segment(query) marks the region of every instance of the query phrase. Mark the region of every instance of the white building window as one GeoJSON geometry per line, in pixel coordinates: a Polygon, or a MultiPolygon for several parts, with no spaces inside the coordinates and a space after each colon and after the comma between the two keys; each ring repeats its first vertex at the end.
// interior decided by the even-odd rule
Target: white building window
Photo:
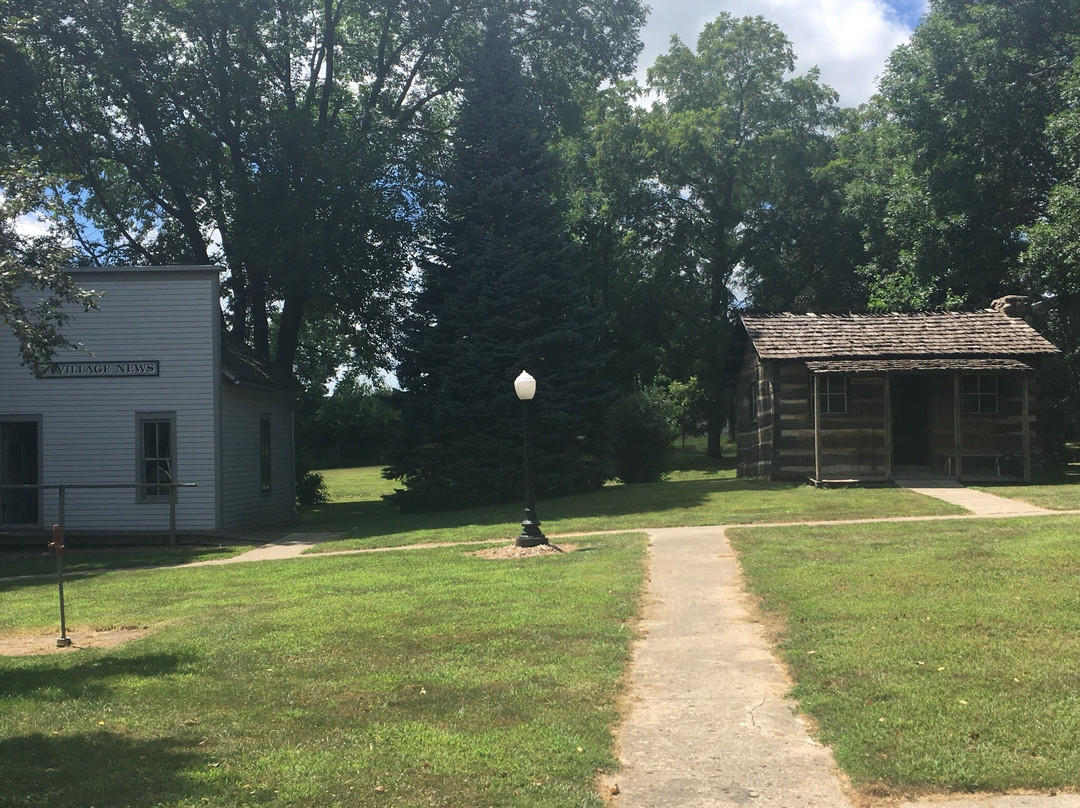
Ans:
{"type": "Polygon", "coordinates": [[[137,435],[138,447],[137,481],[139,485],[137,492],[137,502],[157,502],[169,500],[171,484],[175,481],[176,450],[175,437],[175,413],[148,413],[137,415],[137,435]]]}

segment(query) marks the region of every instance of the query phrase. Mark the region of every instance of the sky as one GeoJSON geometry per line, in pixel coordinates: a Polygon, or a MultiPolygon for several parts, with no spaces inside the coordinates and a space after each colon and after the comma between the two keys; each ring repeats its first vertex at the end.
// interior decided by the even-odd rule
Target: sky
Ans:
{"type": "Polygon", "coordinates": [[[688,46],[695,50],[697,37],[706,23],[726,11],[737,17],[760,15],[779,26],[792,42],[798,61],[796,70],[799,74],[816,65],[820,68],[823,82],[838,91],[842,106],[856,106],[870,98],[890,52],[908,39],[912,30],[926,10],[926,0],[651,0],[652,11],[641,36],[644,46],[639,62],[638,78],[643,81],[647,68],[670,47],[670,38],[674,33],[688,46]]]}

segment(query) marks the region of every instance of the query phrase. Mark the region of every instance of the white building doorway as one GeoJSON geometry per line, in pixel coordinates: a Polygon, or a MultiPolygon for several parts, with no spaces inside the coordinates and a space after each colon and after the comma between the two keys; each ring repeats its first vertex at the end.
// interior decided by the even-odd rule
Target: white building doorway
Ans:
{"type": "Polygon", "coordinates": [[[39,485],[39,422],[32,420],[0,421],[0,527],[35,527],[40,525],[40,489],[11,489],[2,486],[39,485]]]}

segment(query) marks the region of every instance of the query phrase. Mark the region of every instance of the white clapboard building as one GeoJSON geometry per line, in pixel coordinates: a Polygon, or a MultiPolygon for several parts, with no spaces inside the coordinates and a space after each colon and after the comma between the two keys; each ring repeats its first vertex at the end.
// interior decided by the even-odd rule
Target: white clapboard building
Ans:
{"type": "Polygon", "coordinates": [[[61,521],[59,486],[63,486],[63,520],[68,531],[121,532],[168,531],[170,524],[170,483],[195,484],[175,490],[175,528],[180,531],[234,529],[285,521],[294,514],[292,388],[256,359],[230,345],[222,333],[218,268],[201,266],[82,269],[71,272],[80,286],[102,293],[98,310],[77,313],[63,331],[81,350],[59,352],[49,372],[39,377],[20,364],[17,344],[9,329],[0,328],[0,531],[13,532],[46,528],[61,521]]]}

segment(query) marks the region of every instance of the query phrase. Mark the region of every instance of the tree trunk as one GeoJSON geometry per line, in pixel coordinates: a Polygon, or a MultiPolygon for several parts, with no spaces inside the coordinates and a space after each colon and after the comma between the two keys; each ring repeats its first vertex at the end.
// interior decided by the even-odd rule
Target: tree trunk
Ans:
{"type": "Polygon", "coordinates": [[[709,424],[707,435],[706,456],[713,459],[718,459],[722,456],[720,443],[723,429],[723,423],[711,418],[709,424]]]}
{"type": "Polygon", "coordinates": [[[303,295],[292,295],[286,297],[280,320],[277,343],[274,358],[274,364],[279,371],[292,375],[307,297],[303,295]]]}

